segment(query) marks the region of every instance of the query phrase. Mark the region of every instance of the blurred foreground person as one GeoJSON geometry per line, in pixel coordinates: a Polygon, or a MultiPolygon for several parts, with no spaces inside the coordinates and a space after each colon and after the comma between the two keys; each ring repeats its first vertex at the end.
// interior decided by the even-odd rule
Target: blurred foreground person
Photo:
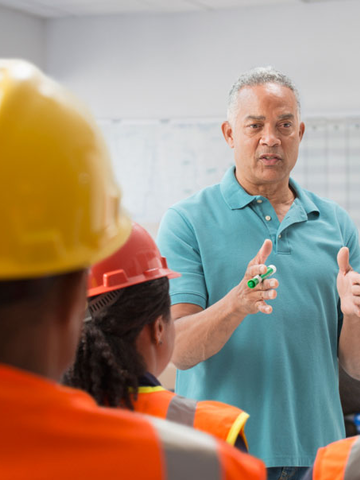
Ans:
{"type": "Polygon", "coordinates": [[[120,406],[143,413],[185,424],[214,435],[242,450],[246,450],[246,440],[244,434],[244,427],[249,415],[236,407],[213,401],[196,401],[182,397],[163,388],[157,378],[169,363],[173,352],[175,335],[174,323],[170,313],[169,280],[180,275],[167,268],[166,258],[162,257],[154,241],[145,229],[134,222],[130,237],[124,246],[108,258],[95,265],[91,271],[88,284],[89,312],[90,318],[86,319],[74,366],[65,375],[65,384],[86,390],[101,405],[116,407],[120,406]]]}
{"type": "Polygon", "coordinates": [[[60,386],[56,382],[73,361],[81,331],[86,300],[87,268],[116,251],[127,239],[131,225],[119,207],[119,191],[114,181],[109,159],[101,134],[86,110],[60,86],[25,61],[0,61],[0,196],[2,227],[0,239],[0,396],[1,426],[0,453],[0,479],[72,480],[107,478],[156,479],[209,478],[265,478],[262,463],[210,437],[176,425],[118,410],[102,409],[85,393],[60,386]]]}
{"type": "Polygon", "coordinates": [[[325,447],[318,450],[314,465],[307,473],[303,480],[360,480],[360,435],[335,442],[325,447]]]}

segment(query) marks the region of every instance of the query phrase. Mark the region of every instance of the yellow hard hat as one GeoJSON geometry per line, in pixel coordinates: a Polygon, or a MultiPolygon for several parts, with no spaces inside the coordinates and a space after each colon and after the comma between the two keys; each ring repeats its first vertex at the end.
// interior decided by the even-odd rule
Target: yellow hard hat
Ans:
{"type": "Polygon", "coordinates": [[[115,181],[108,152],[101,133],[94,120],[84,106],[60,85],[46,76],[31,64],[20,60],[0,60],[0,225],[0,280],[28,278],[67,272],[87,267],[110,255],[126,241],[131,229],[131,223],[120,207],[120,191],[115,181]]]}

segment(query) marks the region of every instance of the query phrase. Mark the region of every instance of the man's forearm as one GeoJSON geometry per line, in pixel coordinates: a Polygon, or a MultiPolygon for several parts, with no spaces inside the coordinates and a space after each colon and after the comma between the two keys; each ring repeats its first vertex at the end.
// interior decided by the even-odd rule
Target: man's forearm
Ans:
{"type": "Polygon", "coordinates": [[[197,313],[191,314],[175,320],[176,336],[176,344],[172,360],[176,367],[183,370],[190,368],[218,353],[228,340],[234,331],[244,318],[245,316],[237,311],[233,311],[230,306],[226,295],[225,297],[210,307],[197,313]]]}

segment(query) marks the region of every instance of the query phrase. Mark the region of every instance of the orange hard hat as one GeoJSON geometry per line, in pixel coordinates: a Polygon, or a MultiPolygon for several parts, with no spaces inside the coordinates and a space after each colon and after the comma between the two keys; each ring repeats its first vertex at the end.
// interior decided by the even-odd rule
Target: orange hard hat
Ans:
{"type": "Polygon", "coordinates": [[[131,233],[126,243],[112,255],[104,260],[94,265],[90,271],[88,283],[88,297],[91,297],[145,282],[165,277],[170,279],[180,277],[180,274],[168,268],[166,258],[161,256],[155,242],[147,231],[137,223],[133,222],[131,233]]]}

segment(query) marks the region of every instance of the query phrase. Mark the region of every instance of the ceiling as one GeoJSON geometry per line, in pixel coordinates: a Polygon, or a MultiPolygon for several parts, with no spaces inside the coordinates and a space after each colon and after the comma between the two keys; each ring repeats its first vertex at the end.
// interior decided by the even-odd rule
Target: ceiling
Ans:
{"type": "Polygon", "coordinates": [[[46,18],[55,18],[72,16],[95,15],[123,14],[126,13],[169,13],[184,12],[207,11],[258,5],[293,4],[326,2],[343,0],[0,0],[0,5],[6,6],[15,9],[41,17],[46,18]]]}

